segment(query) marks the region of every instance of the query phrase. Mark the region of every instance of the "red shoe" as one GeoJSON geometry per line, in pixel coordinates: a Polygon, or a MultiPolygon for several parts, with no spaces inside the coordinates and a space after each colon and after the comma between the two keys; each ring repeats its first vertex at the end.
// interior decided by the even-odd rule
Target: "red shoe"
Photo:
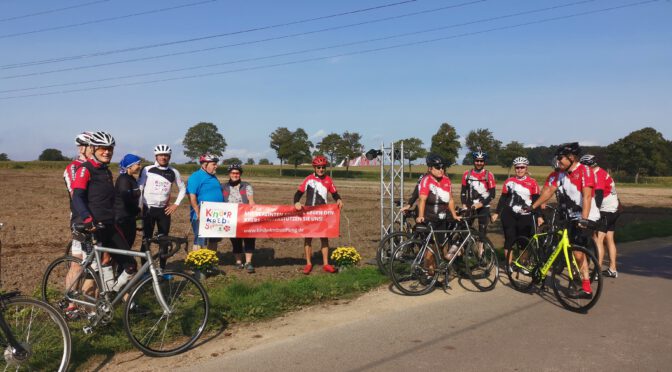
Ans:
{"type": "Polygon", "coordinates": [[[330,273],[335,273],[337,272],[335,268],[331,265],[327,264],[328,265],[324,265],[323,268],[324,271],[330,273]]]}
{"type": "Polygon", "coordinates": [[[583,280],[582,283],[582,287],[583,291],[589,294],[592,294],[592,290],[590,284],[590,280],[583,280]]]}
{"type": "Polygon", "coordinates": [[[306,264],[303,270],[303,273],[306,275],[310,274],[311,270],[312,272],[313,265],[311,264],[306,264]]]}

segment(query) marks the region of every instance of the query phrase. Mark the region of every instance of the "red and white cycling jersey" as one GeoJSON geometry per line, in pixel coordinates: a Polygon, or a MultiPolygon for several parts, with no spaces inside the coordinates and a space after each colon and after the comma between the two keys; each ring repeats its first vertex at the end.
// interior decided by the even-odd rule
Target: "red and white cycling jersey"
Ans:
{"type": "Polygon", "coordinates": [[[77,169],[86,161],[78,158],[72,161],[66,168],[63,174],[64,179],[68,193],[72,196],[72,190],[73,192],[72,184],[74,180],[77,169]]]}
{"type": "Polygon", "coordinates": [[[451,199],[452,186],[449,177],[445,176],[438,180],[428,174],[423,177],[419,185],[419,196],[427,196],[425,207],[426,218],[430,219],[441,218],[446,218],[448,211],[448,205],[451,199]]]}
{"type": "Polygon", "coordinates": [[[306,193],[306,206],[312,206],[326,204],[328,195],[329,193],[333,194],[337,192],[337,191],[332,179],[326,174],[322,179],[313,173],[305,178],[301,185],[298,188],[299,192],[306,193]]]}
{"type": "Polygon", "coordinates": [[[569,212],[570,218],[579,220],[582,216],[583,196],[583,187],[592,187],[591,204],[588,219],[596,221],[601,217],[594,198],[595,180],[592,170],[583,164],[579,164],[572,172],[552,172],[549,176],[545,184],[557,187],[560,202],[569,212]]]}
{"type": "Polygon", "coordinates": [[[617,212],[619,204],[614,181],[607,171],[601,168],[597,167],[594,171],[596,187],[595,185],[595,190],[603,190],[603,199],[602,203],[600,207],[600,211],[605,212],[617,212]]]}
{"type": "Polygon", "coordinates": [[[477,203],[482,203],[484,207],[488,207],[490,202],[494,196],[494,189],[496,186],[494,175],[490,172],[486,170],[478,171],[472,169],[464,172],[462,179],[462,187],[467,189],[467,200],[462,200],[469,205],[477,203]],[[490,194],[490,190],[493,190],[493,195],[490,194]]]}
{"type": "Polygon", "coordinates": [[[505,181],[504,185],[503,185],[501,198],[509,197],[507,205],[514,213],[526,215],[531,213],[529,211],[525,213],[525,207],[530,207],[532,204],[532,196],[540,194],[539,187],[535,179],[527,176],[521,178],[511,177],[505,181]]]}

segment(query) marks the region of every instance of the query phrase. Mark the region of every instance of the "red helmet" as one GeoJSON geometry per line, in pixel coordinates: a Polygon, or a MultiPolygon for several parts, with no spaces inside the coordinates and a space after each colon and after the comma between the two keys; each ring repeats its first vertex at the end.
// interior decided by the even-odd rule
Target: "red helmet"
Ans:
{"type": "Polygon", "coordinates": [[[328,163],[327,158],[321,155],[317,155],[319,156],[314,157],[312,161],[312,165],[315,166],[327,166],[328,163]]]}
{"type": "Polygon", "coordinates": [[[208,153],[207,153],[205,154],[204,154],[199,157],[199,161],[201,164],[207,162],[213,162],[217,163],[219,160],[217,157],[208,153]]]}

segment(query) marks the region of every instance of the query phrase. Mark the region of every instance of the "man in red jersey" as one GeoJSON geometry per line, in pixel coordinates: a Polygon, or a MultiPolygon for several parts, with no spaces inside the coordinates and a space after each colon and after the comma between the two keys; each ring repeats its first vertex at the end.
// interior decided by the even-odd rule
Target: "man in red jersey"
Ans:
{"type": "Polygon", "coordinates": [[[479,147],[472,155],[474,167],[464,173],[462,178],[461,199],[464,208],[472,208],[478,216],[479,231],[482,237],[486,236],[487,229],[490,219],[490,202],[494,199],[496,192],[496,185],[494,175],[485,169],[485,164],[488,154],[479,147]]]}
{"type": "MultiPolygon", "coordinates": [[[[332,179],[326,173],[326,169],[328,162],[324,156],[318,155],[313,159],[312,164],[314,168],[314,173],[306,177],[294,195],[294,204],[296,209],[301,210],[303,206],[300,201],[304,193],[306,194],[306,206],[313,206],[326,204],[329,192],[341,210],[343,206],[343,202],[337,191],[332,179]]],[[[337,272],[334,267],[328,264],[329,248],[328,238],[320,237],[323,262],[323,271],[331,273],[337,272]]],[[[306,264],[304,268],[303,273],[307,275],[312,271],[312,236],[304,239],[304,247],[306,259],[306,264]]]]}

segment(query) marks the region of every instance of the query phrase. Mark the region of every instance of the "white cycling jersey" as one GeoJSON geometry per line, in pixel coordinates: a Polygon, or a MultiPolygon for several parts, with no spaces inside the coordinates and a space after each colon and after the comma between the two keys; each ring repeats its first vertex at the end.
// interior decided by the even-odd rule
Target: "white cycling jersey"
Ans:
{"type": "Polygon", "coordinates": [[[168,166],[163,168],[156,163],[144,168],[138,181],[139,187],[142,192],[142,203],[147,207],[165,208],[169,199],[173,182],[177,185],[179,192],[174,204],[178,206],[186,194],[186,187],[184,183],[181,179],[180,173],[175,168],[168,166]]]}

